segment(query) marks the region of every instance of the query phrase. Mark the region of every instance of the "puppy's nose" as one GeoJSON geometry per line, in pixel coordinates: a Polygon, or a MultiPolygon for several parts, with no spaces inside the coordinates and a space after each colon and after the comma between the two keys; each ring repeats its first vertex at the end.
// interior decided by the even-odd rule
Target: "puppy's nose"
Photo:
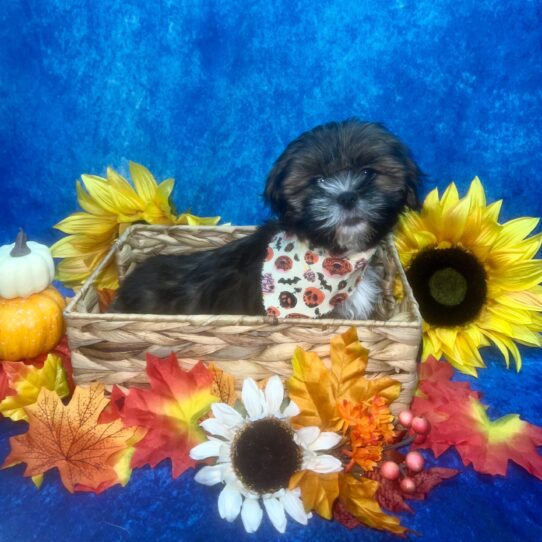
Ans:
{"type": "Polygon", "coordinates": [[[356,192],[352,191],[342,192],[338,197],[338,201],[340,205],[347,209],[352,209],[356,204],[358,197],[356,192]]]}

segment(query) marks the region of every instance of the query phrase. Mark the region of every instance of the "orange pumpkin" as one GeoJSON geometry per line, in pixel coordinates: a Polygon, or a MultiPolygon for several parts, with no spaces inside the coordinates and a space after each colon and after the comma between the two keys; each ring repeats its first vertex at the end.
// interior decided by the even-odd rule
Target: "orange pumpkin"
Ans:
{"type": "Polygon", "coordinates": [[[54,287],[50,286],[44,290],[26,298],[0,299],[0,360],[11,360],[15,361],[35,357],[42,353],[49,352],[57,345],[64,332],[63,310],[65,306],[65,299],[54,287]]]}

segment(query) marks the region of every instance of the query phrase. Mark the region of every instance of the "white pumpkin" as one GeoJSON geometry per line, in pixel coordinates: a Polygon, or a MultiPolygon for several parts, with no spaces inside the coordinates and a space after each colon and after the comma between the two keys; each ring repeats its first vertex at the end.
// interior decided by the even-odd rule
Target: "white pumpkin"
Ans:
{"type": "Polygon", "coordinates": [[[50,285],[54,277],[54,262],[49,248],[45,245],[30,241],[27,242],[25,234],[21,228],[14,244],[0,246],[0,298],[11,299],[19,297],[26,297],[44,290],[50,285]]]}

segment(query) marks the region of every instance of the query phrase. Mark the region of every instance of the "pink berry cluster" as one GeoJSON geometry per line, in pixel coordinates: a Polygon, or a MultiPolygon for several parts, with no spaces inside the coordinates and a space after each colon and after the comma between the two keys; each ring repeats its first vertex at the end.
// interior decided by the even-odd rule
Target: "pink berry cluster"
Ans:
{"type": "MultiPolygon", "coordinates": [[[[416,484],[413,478],[407,475],[410,473],[418,473],[422,471],[424,467],[425,461],[422,455],[416,451],[409,451],[405,458],[404,463],[398,464],[394,461],[387,461],[383,462],[380,468],[380,473],[382,477],[388,480],[397,480],[402,476],[400,483],[401,490],[406,493],[414,493],[416,490],[416,484]]],[[[400,423],[405,429],[411,433],[411,437],[407,442],[421,443],[425,441],[430,430],[430,424],[424,417],[414,417],[411,411],[405,410],[400,413],[398,418],[400,423]]]]}

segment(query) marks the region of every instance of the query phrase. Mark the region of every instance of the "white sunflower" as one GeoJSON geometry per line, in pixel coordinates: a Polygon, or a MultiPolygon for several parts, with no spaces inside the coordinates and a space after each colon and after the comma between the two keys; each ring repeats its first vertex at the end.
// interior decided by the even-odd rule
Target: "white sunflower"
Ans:
{"type": "Polygon", "coordinates": [[[264,393],[251,378],[243,382],[242,399],[247,414],[244,418],[238,411],[224,403],[216,403],[211,406],[214,417],[203,421],[200,425],[211,435],[208,440],[194,447],[190,453],[191,458],[199,461],[216,457],[216,464],[201,468],[194,477],[197,482],[210,486],[221,483],[225,484],[218,498],[218,509],[221,517],[232,523],[240,514],[245,530],[250,533],[257,531],[263,518],[263,512],[260,501],[274,527],[281,533],[285,532],[287,523],[286,514],[299,523],[306,525],[310,515],[306,513],[300,495],[300,489],[288,490],[289,479],[298,470],[309,470],[323,474],[342,471],[342,465],[339,459],[322,452],[336,447],[343,437],[333,432],[321,432],[318,427],[304,427],[296,431],[289,422],[289,418],[299,414],[299,408],[292,400],[283,411],[284,388],[279,376],[268,379],[264,393]]]}

